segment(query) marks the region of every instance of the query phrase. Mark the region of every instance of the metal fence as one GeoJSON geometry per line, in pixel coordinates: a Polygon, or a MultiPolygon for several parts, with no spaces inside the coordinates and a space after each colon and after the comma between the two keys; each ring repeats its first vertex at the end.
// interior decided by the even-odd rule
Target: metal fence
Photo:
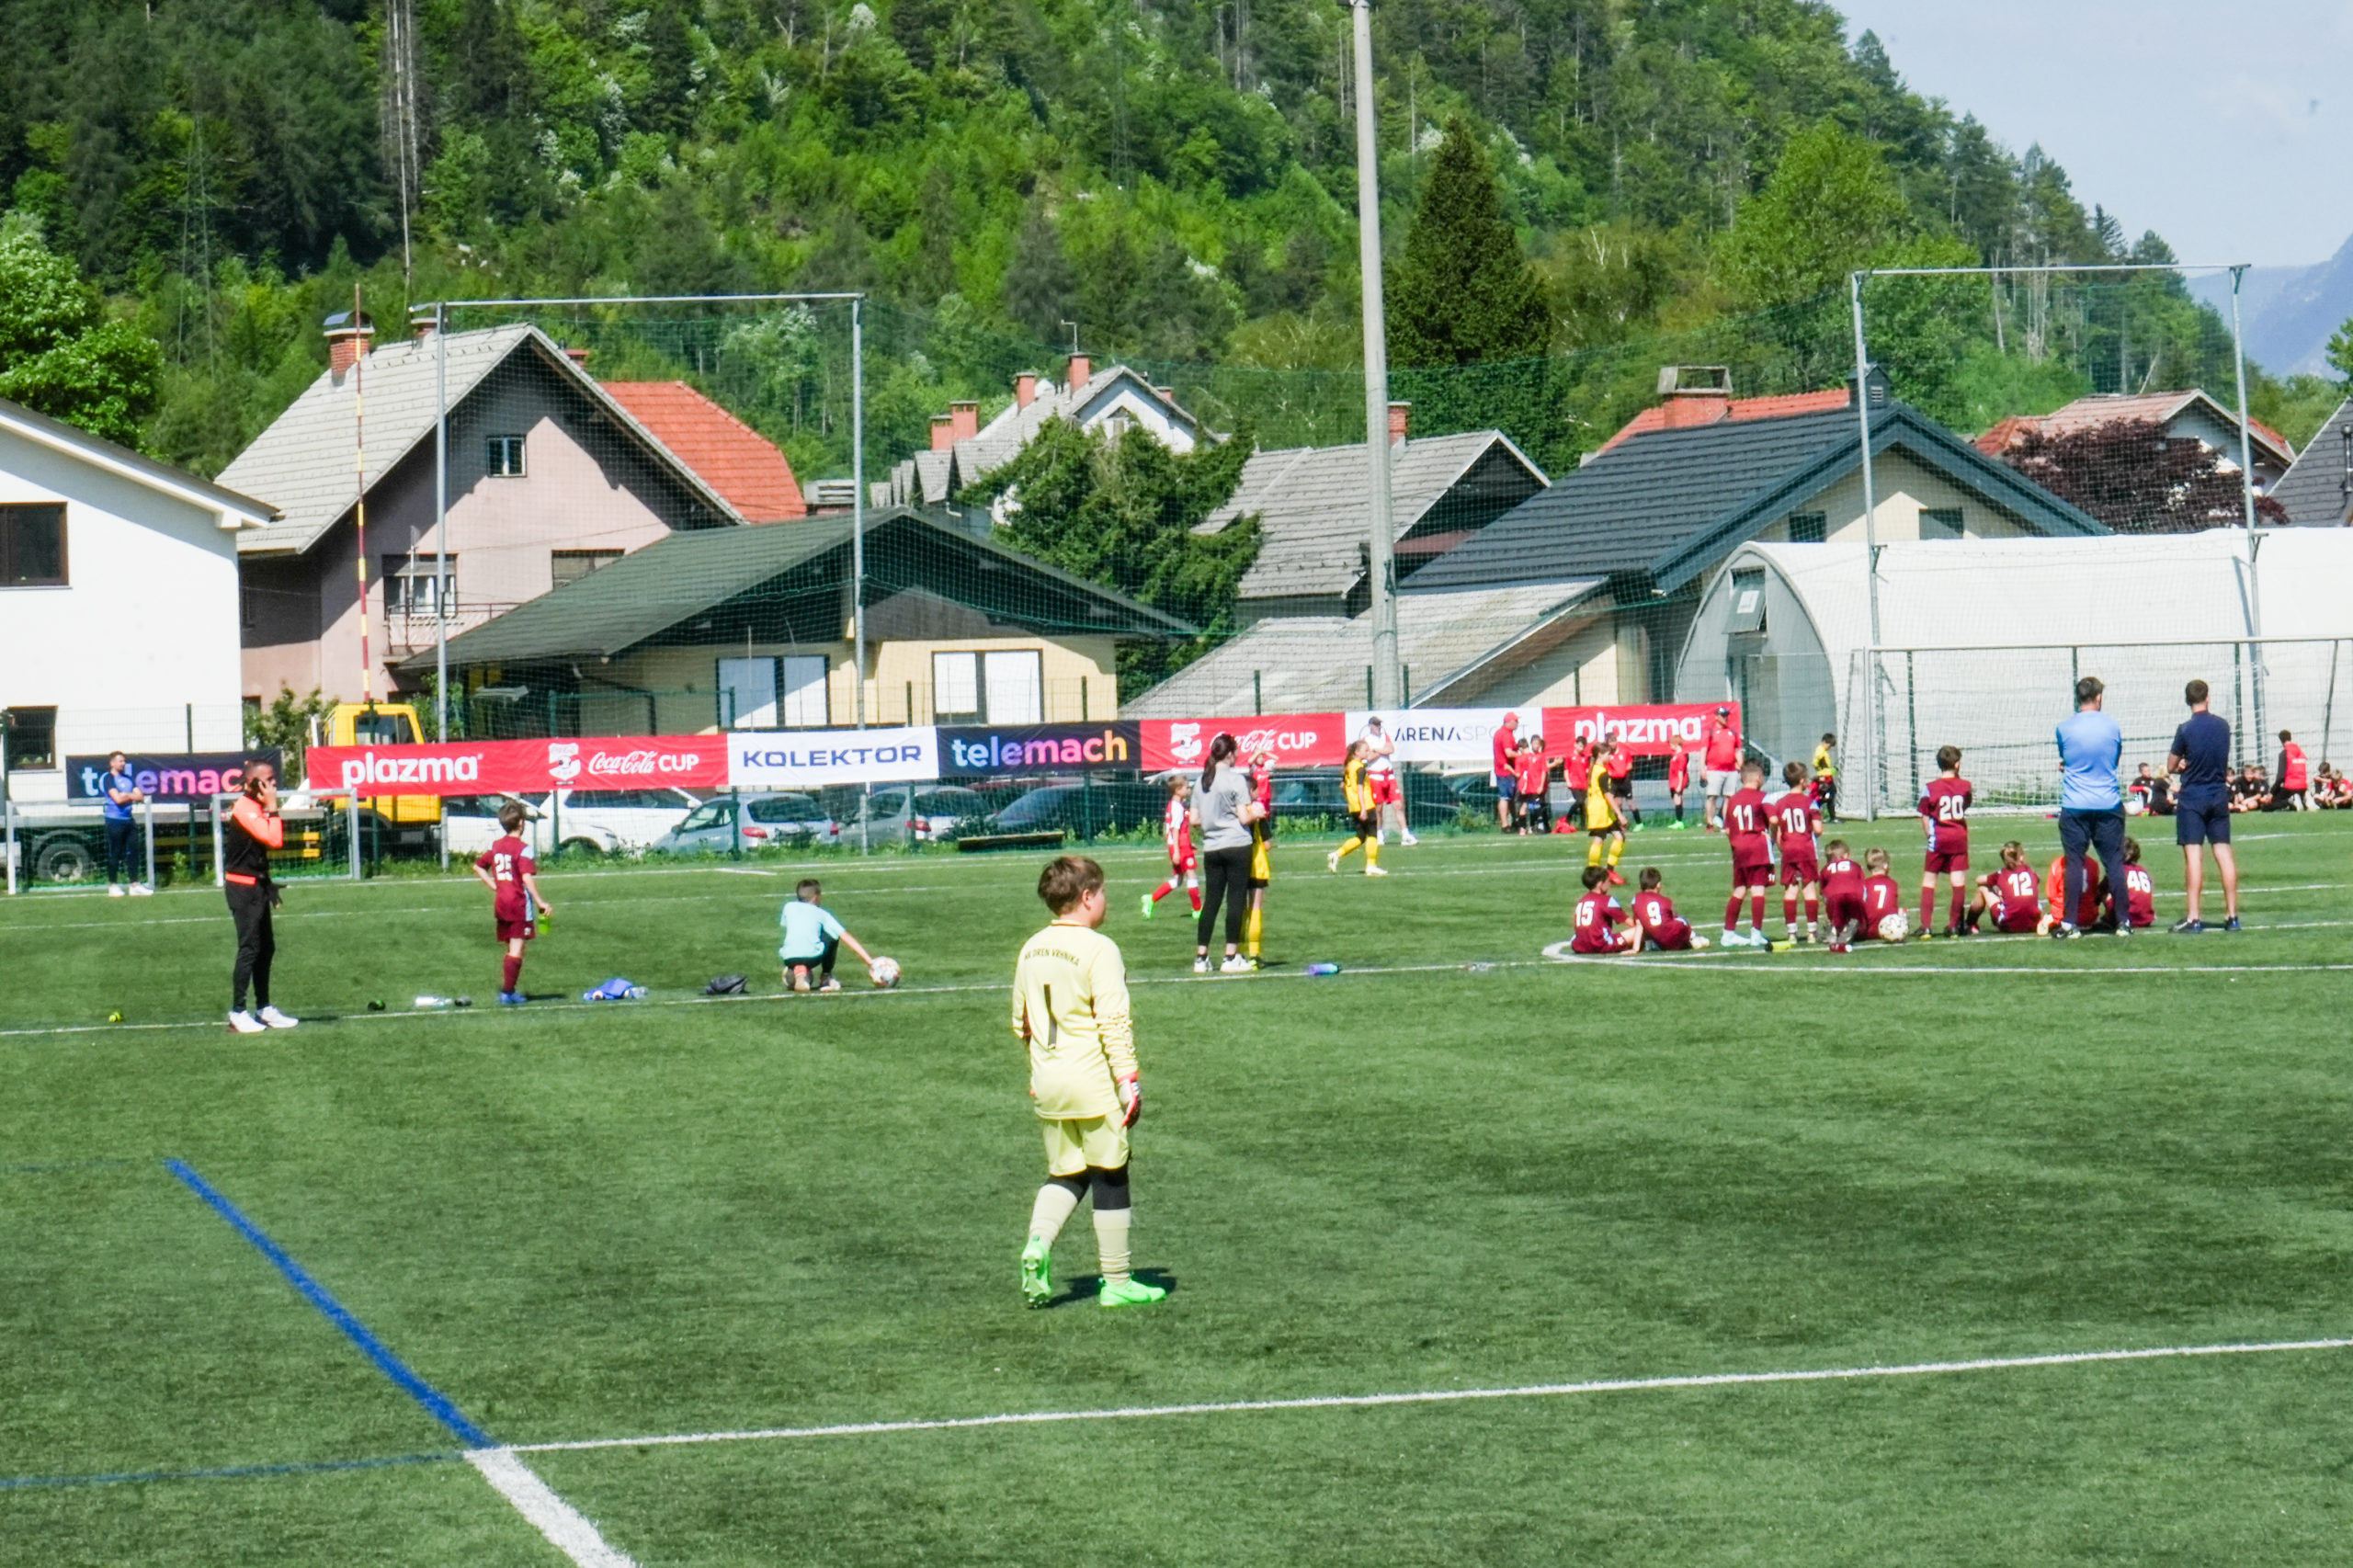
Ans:
{"type": "MultiPolygon", "coordinates": [[[[222,794],[206,802],[142,802],[134,812],[128,867],[110,866],[108,838],[101,807],[94,803],[0,801],[0,861],[8,894],[40,889],[146,888],[221,883],[223,823],[237,796],[222,794]]],[[[389,849],[373,814],[348,799],[291,804],[283,812],[287,842],[270,854],[271,874],[278,881],[359,879],[388,858],[389,849]]]]}

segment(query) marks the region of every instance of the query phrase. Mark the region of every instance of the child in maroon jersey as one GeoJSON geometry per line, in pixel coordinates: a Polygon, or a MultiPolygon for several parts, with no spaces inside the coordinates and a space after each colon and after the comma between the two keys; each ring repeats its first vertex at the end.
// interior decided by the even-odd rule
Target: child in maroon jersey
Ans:
{"type": "Polygon", "coordinates": [[[1633,918],[1641,932],[1643,949],[1672,951],[1689,950],[1704,943],[1704,938],[1695,938],[1689,923],[1676,914],[1672,902],[1663,892],[1663,875],[1657,867],[1644,868],[1639,878],[1639,891],[1633,902],[1633,918]]]}
{"type": "Polygon", "coordinates": [[[1865,936],[1873,939],[1885,939],[1884,929],[1891,915],[1900,921],[1904,912],[1903,892],[1892,873],[1892,858],[1884,848],[1873,847],[1865,854],[1865,936]]]}
{"type": "Polygon", "coordinates": [[[1617,954],[1631,950],[1633,945],[1619,929],[1628,918],[1607,887],[1608,872],[1598,865],[1586,868],[1582,881],[1587,892],[1575,904],[1571,951],[1581,954],[1617,954]]]}
{"type": "Polygon", "coordinates": [[[525,999],[519,984],[527,943],[536,937],[538,917],[552,913],[540,891],[536,879],[536,865],[519,834],[528,813],[518,801],[508,801],[497,815],[504,835],[481,855],[473,868],[475,876],[494,892],[494,913],[497,939],[506,946],[499,1001],[507,1006],[520,1005],[525,999]]]}
{"type": "Polygon", "coordinates": [[[2154,892],[2153,875],[2143,866],[2141,848],[2136,839],[2129,835],[2125,838],[2123,850],[2127,915],[2131,926],[2137,927],[2152,926],[2154,921],[2154,892]]]}
{"type": "Polygon", "coordinates": [[[1771,817],[1780,835],[1782,903],[1785,924],[1790,941],[1813,942],[1818,912],[1818,889],[1821,878],[1816,836],[1820,820],[1819,807],[1810,787],[1804,765],[1792,761],[1782,770],[1787,790],[1771,807],[1771,817]],[[1804,933],[1801,937],[1797,923],[1797,908],[1802,891],[1805,911],[1804,933]]]}
{"type": "Polygon", "coordinates": [[[1824,846],[1821,887],[1824,903],[1829,951],[1848,952],[1854,940],[1865,930],[1867,894],[1864,870],[1853,858],[1844,840],[1833,840],[1824,846]]]}
{"type": "Polygon", "coordinates": [[[2021,843],[2010,840],[2000,851],[2001,869],[1984,877],[1969,912],[1962,934],[1973,934],[1980,920],[1990,915],[1997,930],[2010,934],[2035,935],[2044,927],[2038,881],[2021,843]]]}
{"type": "Polygon", "coordinates": [[[1972,787],[1959,776],[1961,750],[1946,744],[1936,754],[1940,775],[1927,784],[1918,806],[1927,839],[1926,867],[1922,886],[1920,936],[1926,939],[1933,929],[1938,877],[1946,874],[1950,883],[1949,913],[1944,935],[1961,936],[1969,869],[1968,811],[1973,798],[1972,787]]]}
{"type": "Polygon", "coordinates": [[[1763,930],[1767,892],[1772,879],[1771,849],[1768,836],[1769,809],[1763,789],[1763,765],[1752,760],[1741,767],[1741,788],[1724,801],[1724,823],[1733,858],[1733,890],[1726,912],[1722,943],[1728,947],[1766,947],[1770,945],[1763,930]],[[1744,938],[1736,930],[1743,900],[1750,902],[1751,933],[1744,938]]]}

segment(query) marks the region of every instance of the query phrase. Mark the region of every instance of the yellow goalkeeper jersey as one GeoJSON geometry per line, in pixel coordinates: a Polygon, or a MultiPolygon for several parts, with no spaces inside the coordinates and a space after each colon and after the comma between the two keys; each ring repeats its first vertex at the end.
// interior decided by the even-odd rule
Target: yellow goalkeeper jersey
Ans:
{"type": "Polygon", "coordinates": [[[1353,814],[1361,815],[1373,812],[1375,805],[1371,790],[1366,778],[1367,764],[1365,759],[1358,757],[1350,759],[1344,764],[1342,779],[1344,799],[1347,811],[1353,814]]]}
{"type": "Polygon", "coordinates": [[[1110,938],[1083,925],[1056,921],[1025,942],[1017,963],[1011,1008],[1012,1031],[1029,1045],[1031,1091],[1038,1116],[1051,1119],[1082,1119],[1120,1114],[1116,1082],[1138,1074],[1130,1000],[1120,948],[1110,938]]]}

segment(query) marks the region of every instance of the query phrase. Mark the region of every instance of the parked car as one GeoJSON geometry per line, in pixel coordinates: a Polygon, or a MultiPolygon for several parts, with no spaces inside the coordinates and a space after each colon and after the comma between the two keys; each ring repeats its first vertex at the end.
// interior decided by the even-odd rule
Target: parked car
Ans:
{"type": "Polygon", "coordinates": [[[721,853],[737,849],[840,843],[843,836],[841,824],[824,812],[815,799],[801,792],[778,792],[714,797],[695,807],[675,827],[650,845],[652,850],[668,853],[721,853]]]}
{"type": "Polygon", "coordinates": [[[448,798],[443,803],[443,826],[453,859],[477,858],[503,835],[496,814],[510,799],[520,801],[529,813],[523,835],[534,856],[544,859],[556,851],[604,855],[641,853],[678,824],[699,804],[696,797],[681,790],[660,788],[559,790],[551,806],[547,795],[512,797],[501,794],[448,798]]]}
{"type": "MultiPolygon", "coordinates": [[[[958,786],[893,785],[875,787],[871,794],[857,798],[863,813],[863,831],[868,843],[928,842],[950,837],[981,823],[989,813],[989,802],[977,791],[958,786]]],[[[842,830],[845,840],[858,839],[861,831],[858,816],[853,814],[842,830]]]]}
{"type": "MultiPolygon", "coordinates": [[[[1279,826],[1284,822],[1326,819],[1336,826],[1347,813],[1341,780],[1338,773],[1278,773],[1273,790],[1274,813],[1279,826]]],[[[1428,774],[1403,770],[1407,822],[1415,828],[1451,825],[1461,807],[1449,779],[1428,774]]],[[[1491,792],[1487,810],[1493,811],[1491,792]]]]}
{"type": "Polygon", "coordinates": [[[989,818],[983,831],[1006,834],[1044,832],[1060,829],[1079,839],[1105,833],[1127,832],[1159,822],[1167,799],[1165,788],[1155,783],[1050,783],[1029,790],[989,818]]]}
{"type": "MultiPolygon", "coordinates": [[[[476,796],[449,796],[442,801],[442,828],[452,861],[472,861],[487,851],[504,833],[496,814],[513,797],[494,793],[476,796]]],[[[525,839],[535,858],[545,857],[548,847],[545,820],[526,820],[525,839]]],[[[528,799],[522,801],[528,812],[536,819],[536,809],[528,799]]]]}

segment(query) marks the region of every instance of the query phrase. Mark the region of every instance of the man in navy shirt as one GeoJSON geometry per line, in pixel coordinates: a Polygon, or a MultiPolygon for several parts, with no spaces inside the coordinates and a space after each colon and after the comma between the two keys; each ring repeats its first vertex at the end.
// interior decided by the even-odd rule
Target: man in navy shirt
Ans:
{"type": "Polygon", "coordinates": [[[2193,679],[2185,687],[2185,699],[2192,713],[2177,729],[2168,757],[2168,772],[2181,776],[2176,807],[2177,838],[2185,855],[2187,917],[2170,929],[2178,934],[2198,934],[2204,929],[2200,916],[2204,875],[2203,846],[2211,842],[2224,890],[2227,931],[2240,930],[2236,870],[2230,841],[2230,773],[2231,733],[2228,722],[2209,711],[2209,687],[2205,681],[2193,679]]]}
{"type": "Polygon", "coordinates": [[[108,770],[102,783],[102,813],[107,846],[106,849],[108,896],[125,896],[127,883],[129,895],[145,896],[153,890],[135,876],[121,876],[122,870],[139,869],[132,853],[135,827],[131,807],[146,799],[129,766],[126,755],[119,751],[109,754],[108,770]]]}
{"type": "MultiPolygon", "coordinates": [[[[2097,676],[2084,676],[2075,683],[2077,711],[2056,726],[2056,740],[2063,767],[2059,824],[2064,863],[2064,903],[2058,913],[2070,917],[2079,909],[2086,882],[2086,853],[2096,845],[2110,890],[2111,912],[2124,886],[2122,791],[2119,778],[2122,748],[2121,729],[2102,710],[2104,685],[2097,676]]],[[[2061,918],[2051,929],[2053,937],[2073,937],[2082,935],[2072,918],[2061,918]]],[[[2100,926],[2120,937],[2130,935],[2131,924],[2111,915],[2100,926]]]]}

